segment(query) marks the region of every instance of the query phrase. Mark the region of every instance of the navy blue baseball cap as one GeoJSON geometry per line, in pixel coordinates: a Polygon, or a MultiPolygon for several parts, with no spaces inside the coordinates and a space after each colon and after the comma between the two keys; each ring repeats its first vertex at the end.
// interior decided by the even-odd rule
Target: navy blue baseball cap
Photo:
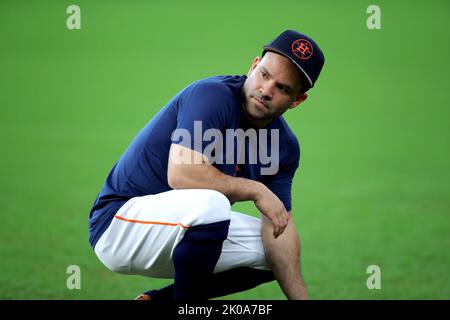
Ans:
{"type": "Polygon", "coordinates": [[[324,64],[324,55],[317,43],[309,37],[296,31],[288,30],[282,33],[268,44],[263,47],[263,52],[262,57],[268,51],[277,53],[283,55],[294,63],[305,77],[309,84],[309,88],[312,88],[318,78],[324,64]]]}

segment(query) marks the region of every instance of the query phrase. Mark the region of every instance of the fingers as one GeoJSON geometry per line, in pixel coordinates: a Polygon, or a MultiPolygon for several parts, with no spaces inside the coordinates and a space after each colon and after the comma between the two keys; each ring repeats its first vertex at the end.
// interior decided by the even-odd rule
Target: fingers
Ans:
{"type": "Polygon", "coordinates": [[[280,225],[278,219],[277,220],[277,221],[273,223],[273,235],[275,239],[281,234],[280,229],[281,231],[280,225]]]}
{"type": "Polygon", "coordinates": [[[280,217],[281,224],[280,227],[280,234],[278,235],[281,235],[284,231],[287,225],[287,219],[285,211],[283,211],[282,215],[280,217]]]}
{"type": "Polygon", "coordinates": [[[289,214],[284,210],[283,209],[282,213],[273,217],[272,218],[273,231],[273,235],[275,239],[277,238],[283,233],[287,226],[289,222],[290,218],[289,214]]]}
{"type": "Polygon", "coordinates": [[[273,228],[273,234],[274,238],[277,238],[279,233],[279,227],[278,216],[276,215],[272,216],[270,218],[273,228]]]}
{"type": "Polygon", "coordinates": [[[275,239],[279,237],[283,231],[283,219],[282,215],[278,214],[275,218],[276,224],[274,224],[274,237],[275,239]]]}

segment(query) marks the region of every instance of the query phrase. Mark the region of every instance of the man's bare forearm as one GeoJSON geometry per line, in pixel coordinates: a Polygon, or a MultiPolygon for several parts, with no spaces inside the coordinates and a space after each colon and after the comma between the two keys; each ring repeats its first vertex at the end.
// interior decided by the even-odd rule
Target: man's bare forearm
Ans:
{"type": "MultiPolygon", "coordinates": [[[[265,186],[261,183],[253,180],[226,175],[211,165],[207,163],[206,164],[204,159],[200,160],[204,163],[198,164],[175,164],[169,162],[168,175],[169,184],[172,188],[177,189],[193,188],[194,189],[210,189],[218,191],[225,195],[231,202],[251,200],[255,201],[258,195],[265,186]]],[[[197,154],[196,156],[201,156],[197,154]]]]}
{"type": "Polygon", "coordinates": [[[266,217],[261,216],[262,224],[262,238],[267,260],[281,288],[289,300],[300,300],[309,299],[305,284],[301,275],[300,262],[300,240],[295,228],[293,220],[291,219],[283,234],[279,238],[275,239],[271,236],[271,226],[266,217]]]}

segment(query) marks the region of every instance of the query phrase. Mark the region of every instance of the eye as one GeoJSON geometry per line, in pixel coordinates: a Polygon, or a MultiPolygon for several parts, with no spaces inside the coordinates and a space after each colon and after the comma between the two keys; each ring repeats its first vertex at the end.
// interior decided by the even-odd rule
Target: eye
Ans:
{"type": "Polygon", "coordinates": [[[279,88],[282,93],[288,95],[290,94],[289,90],[285,87],[284,86],[280,86],[279,88]]]}
{"type": "Polygon", "coordinates": [[[268,75],[262,70],[261,69],[261,74],[264,79],[267,79],[268,77],[268,75]]]}

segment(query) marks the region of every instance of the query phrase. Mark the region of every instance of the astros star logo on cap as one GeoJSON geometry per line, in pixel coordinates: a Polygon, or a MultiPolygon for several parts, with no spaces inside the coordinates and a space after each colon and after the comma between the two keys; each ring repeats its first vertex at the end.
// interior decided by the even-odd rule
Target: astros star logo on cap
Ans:
{"type": "Polygon", "coordinates": [[[295,41],[292,44],[291,48],[294,55],[301,59],[308,59],[312,56],[313,52],[313,47],[309,41],[305,39],[299,39],[295,41]]]}

